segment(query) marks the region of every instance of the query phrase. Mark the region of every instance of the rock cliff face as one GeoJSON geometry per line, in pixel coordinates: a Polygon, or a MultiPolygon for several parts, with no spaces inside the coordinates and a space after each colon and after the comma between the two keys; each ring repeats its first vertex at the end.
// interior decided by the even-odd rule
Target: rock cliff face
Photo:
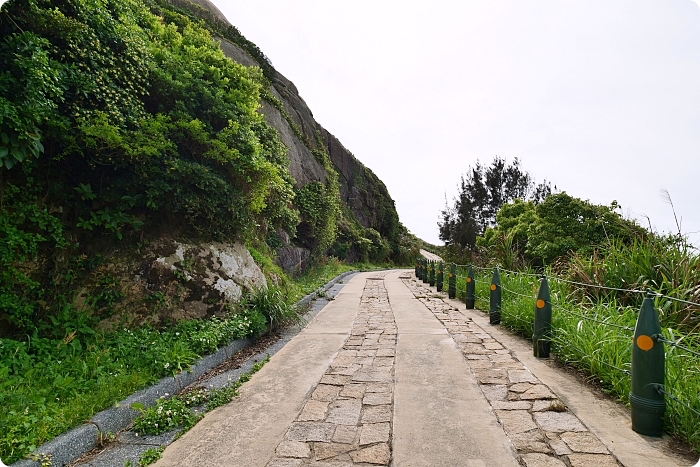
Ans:
{"type": "MultiPolygon", "coordinates": [[[[382,181],[368,168],[358,161],[350,151],[344,147],[340,141],[315,120],[311,111],[292,82],[272,68],[269,63],[262,63],[236,44],[222,38],[217,38],[225,54],[233,60],[246,66],[262,66],[271,83],[270,94],[282,103],[283,109],[296,128],[292,127],[281,111],[269,102],[264,102],[261,111],[269,124],[277,130],[283,142],[287,146],[290,163],[290,172],[298,187],[314,181],[326,182],[326,172],[312,152],[320,143],[327,152],[339,176],[341,200],[363,227],[372,228],[386,238],[394,238],[400,224],[394,203],[382,181]]],[[[205,10],[209,16],[231,27],[229,22],[213,3],[207,0],[188,0],[195,10],[205,10]]],[[[185,0],[177,0],[178,6],[186,6],[185,0]]]]}

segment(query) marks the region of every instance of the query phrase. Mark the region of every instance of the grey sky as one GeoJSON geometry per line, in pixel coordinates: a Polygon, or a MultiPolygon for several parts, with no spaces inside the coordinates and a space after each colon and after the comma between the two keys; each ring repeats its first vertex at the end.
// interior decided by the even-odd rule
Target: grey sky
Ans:
{"type": "Polygon", "coordinates": [[[669,190],[685,232],[700,231],[700,8],[691,0],[572,1],[507,0],[407,2],[389,1],[254,0],[236,1],[214,0],[230,21],[267,54],[275,67],[295,84],[318,120],[386,183],[406,227],[425,240],[438,243],[437,220],[446,198],[455,196],[460,175],[478,159],[488,164],[495,154],[510,160],[517,156],[538,181],[545,177],[570,194],[603,205],[617,199],[627,214],[639,218],[646,214],[658,230],[676,230],[671,210],[659,193],[662,188],[669,190]]]}

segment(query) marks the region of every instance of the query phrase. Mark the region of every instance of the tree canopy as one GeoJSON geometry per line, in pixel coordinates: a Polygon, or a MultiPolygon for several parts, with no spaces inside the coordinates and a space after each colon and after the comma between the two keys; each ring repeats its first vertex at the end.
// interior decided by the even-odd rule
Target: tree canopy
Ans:
{"type": "Polygon", "coordinates": [[[496,250],[502,247],[506,238],[513,252],[522,256],[525,261],[534,265],[550,264],[558,258],[570,253],[591,254],[595,248],[615,240],[627,243],[645,237],[648,233],[634,221],[626,219],[618,212],[619,206],[614,200],[610,206],[592,204],[588,201],[579,199],[562,192],[550,195],[537,205],[532,201],[523,201],[518,199],[503,205],[496,216],[496,226],[487,229],[482,237],[477,240],[478,245],[488,250],[496,250]]]}
{"type": "Polygon", "coordinates": [[[496,215],[503,205],[516,199],[529,200],[537,204],[552,192],[551,183],[545,181],[537,185],[529,173],[522,169],[518,157],[509,164],[502,158],[496,157],[490,166],[486,167],[477,161],[474,167],[470,167],[466,175],[462,176],[458,195],[454,198],[452,207],[447,204],[441,214],[441,222],[438,223],[440,239],[449,245],[455,245],[472,249],[476,246],[476,238],[483,234],[488,227],[493,227],[496,222],[496,215]]]}

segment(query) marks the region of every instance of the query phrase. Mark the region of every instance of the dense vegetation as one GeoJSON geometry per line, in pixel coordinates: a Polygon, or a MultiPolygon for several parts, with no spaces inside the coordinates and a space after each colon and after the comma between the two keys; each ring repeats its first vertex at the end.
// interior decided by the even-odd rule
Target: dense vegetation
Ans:
{"type": "Polygon", "coordinates": [[[225,57],[206,25],[256,51],[234,28],[223,29],[217,21],[202,22],[167,3],[145,3],[135,0],[97,1],[69,0],[57,8],[48,0],[15,0],[5,5],[0,16],[0,163],[0,237],[4,240],[0,249],[0,303],[4,312],[0,324],[15,331],[29,329],[54,311],[39,308],[36,303],[57,304],[47,291],[55,289],[70,260],[115,241],[138,242],[166,232],[174,235],[223,240],[266,241],[274,248],[283,230],[298,244],[311,249],[316,260],[331,252],[354,252],[350,259],[408,261],[414,240],[399,222],[392,202],[378,213],[384,221],[377,230],[362,227],[350,211],[341,208],[336,171],[322,145],[316,142],[314,152],[328,174],[327,183],[315,182],[298,188],[288,173],[285,147],[258,111],[262,95],[269,99],[268,81],[259,68],[242,66],[225,57]]]}
{"type": "Polygon", "coordinates": [[[447,203],[441,214],[442,221],[438,223],[440,240],[457,248],[473,249],[476,245],[476,239],[496,223],[496,214],[504,204],[517,199],[530,200],[536,204],[552,192],[551,183],[545,181],[539,184],[534,183],[531,175],[522,169],[517,158],[508,165],[504,159],[496,157],[490,166],[483,166],[479,161],[462,176],[458,194],[454,199],[452,207],[447,203]]]}

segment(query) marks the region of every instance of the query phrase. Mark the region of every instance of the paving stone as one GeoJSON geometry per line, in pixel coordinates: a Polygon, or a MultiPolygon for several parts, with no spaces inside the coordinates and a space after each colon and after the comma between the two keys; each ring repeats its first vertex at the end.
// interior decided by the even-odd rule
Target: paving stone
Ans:
{"type": "Polygon", "coordinates": [[[314,455],[316,460],[322,460],[331,458],[348,452],[354,449],[353,445],[349,444],[329,443],[314,443],[314,455]]]}
{"type": "Polygon", "coordinates": [[[354,442],[358,430],[358,426],[351,426],[339,425],[336,429],[332,439],[333,442],[345,444],[350,444],[354,442]]]}
{"type": "Polygon", "coordinates": [[[489,369],[494,367],[494,363],[490,361],[487,359],[482,359],[478,360],[470,360],[469,362],[469,366],[474,369],[489,369]]]}
{"type": "Polygon", "coordinates": [[[391,373],[390,369],[382,369],[364,370],[364,369],[357,372],[353,375],[352,380],[356,382],[388,382],[393,381],[393,377],[391,373]]]}
{"type": "Polygon", "coordinates": [[[520,370],[524,369],[524,366],[519,362],[494,362],[494,367],[510,370],[520,370]]]}
{"type": "Polygon", "coordinates": [[[362,402],[358,399],[341,399],[331,403],[326,421],[328,423],[333,423],[339,425],[346,425],[355,426],[359,419],[362,408],[362,402]]]}
{"type": "Polygon", "coordinates": [[[357,399],[362,398],[365,392],[365,384],[347,384],[340,390],[339,395],[340,397],[351,398],[357,399]]]}
{"type": "Polygon", "coordinates": [[[496,342],[484,342],[483,344],[485,349],[490,350],[499,350],[503,349],[502,345],[500,343],[496,342]]]}
{"type": "Polygon", "coordinates": [[[364,424],[361,429],[360,441],[360,445],[365,445],[377,443],[388,443],[390,434],[390,423],[384,422],[385,423],[364,424]]]}
{"type": "Polygon", "coordinates": [[[379,350],[363,349],[359,350],[357,355],[361,357],[373,357],[377,355],[378,351],[379,350]]]}
{"type": "Polygon", "coordinates": [[[351,350],[343,349],[338,353],[338,357],[350,356],[351,357],[357,357],[358,355],[358,351],[356,350],[351,350]]]}
{"type": "Polygon", "coordinates": [[[371,382],[366,384],[366,392],[369,393],[377,392],[379,393],[388,392],[392,392],[393,388],[392,389],[392,384],[386,383],[379,383],[371,382]]]}
{"type": "Polygon", "coordinates": [[[564,405],[557,399],[546,399],[542,400],[533,400],[533,406],[532,411],[546,411],[550,410],[554,406],[558,406],[556,405],[560,404],[564,405]]]}
{"type": "Polygon", "coordinates": [[[560,433],[569,431],[576,432],[588,431],[575,416],[567,412],[554,412],[548,411],[546,412],[540,412],[533,414],[536,421],[543,430],[553,432],[560,433]]]}
{"type": "Polygon", "coordinates": [[[342,387],[338,386],[319,384],[314,391],[312,395],[313,399],[326,402],[330,402],[336,399],[342,387]]]}
{"type": "Polygon", "coordinates": [[[535,384],[539,383],[538,379],[528,370],[508,370],[508,376],[510,383],[520,383],[527,382],[535,384]]]}
{"type": "Polygon", "coordinates": [[[596,436],[589,432],[567,432],[560,434],[560,438],[564,441],[573,452],[580,453],[605,454],[609,453],[608,449],[604,446],[596,436]]]}
{"type": "Polygon", "coordinates": [[[508,397],[508,387],[504,385],[481,385],[480,387],[482,391],[486,397],[489,401],[504,400],[508,397]]]}
{"type": "Polygon", "coordinates": [[[392,367],[394,364],[394,358],[392,357],[383,357],[379,356],[374,359],[374,363],[373,364],[378,367],[392,367]]]}
{"type": "Polygon", "coordinates": [[[522,383],[518,383],[510,385],[509,388],[510,391],[519,393],[523,393],[534,387],[532,383],[526,382],[520,382],[522,383]]]}
{"type": "Polygon", "coordinates": [[[380,405],[376,406],[365,406],[362,415],[362,424],[373,423],[390,422],[392,415],[392,409],[391,405],[380,405]]]}
{"type": "Polygon", "coordinates": [[[297,418],[297,421],[321,421],[325,418],[329,403],[312,399],[307,401],[302,410],[300,414],[297,418]]]}
{"type": "Polygon", "coordinates": [[[529,401],[503,401],[498,400],[490,402],[494,410],[530,410],[533,404],[529,401]]]}
{"type": "Polygon", "coordinates": [[[466,354],[476,354],[485,355],[490,352],[484,348],[482,344],[466,343],[460,343],[459,346],[462,351],[466,354]]]}
{"type": "Polygon", "coordinates": [[[527,410],[496,410],[495,412],[500,422],[504,428],[507,434],[512,435],[512,434],[529,432],[538,428],[532,418],[532,416],[527,410]]]}
{"type": "Polygon", "coordinates": [[[335,424],[320,422],[293,422],[285,437],[287,440],[309,442],[309,441],[330,442],[332,438],[335,428],[335,424]]]}
{"type": "Polygon", "coordinates": [[[353,359],[355,364],[362,365],[372,365],[374,361],[375,357],[357,357],[353,359]]]}
{"type": "Polygon", "coordinates": [[[310,449],[308,444],[303,442],[295,441],[291,441],[283,440],[278,446],[275,452],[276,456],[280,457],[289,458],[306,458],[310,457],[310,449]]]}
{"type": "Polygon", "coordinates": [[[452,336],[455,341],[455,342],[462,343],[481,343],[481,339],[475,337],[470,334],[462,333],[460,334],[455,334],[452,336]]]}
{"type": "Polygon", "coordinates": [[[331,374],[351,376],[353,375],[362,368],[361,365],[354,364],[347,366],[332,366],[327,374],[331,374]]]}
{"type": "Polygon", "coordinates": [[[553,399],[557,397],[545,386],[540,384],[534,386],[521,395],[520,398],[524,400],[545,399],[553,399]]]}
{"type": "Polygon", "coordinates": [[[539,453],[533,453],[531,454],[523,454],[522,459],[527,467],[566,467],[566,465],[560,460],[554,457],[539,453]]]}
{"type": "Polygon", "coordinates": [[[473,369],[474,373],[479,383],[484,384],[508,384],[508,375],[506,370],[498,369],[473,369]]]}
{"type": "Polygon", "coordinates": [[[388,465],[390,458],[390,450],[388,444],[383,443],[370,446],[366,448],[350,453],[352,460],[356,463],[365,463],[377,465],[388,465]]]}
{"type": "Polygon", "coordinates": [[[357,357],[348,355],[343,355],[345,356],[338,355],[333,361],[331,365],[332,366],[347,366],[358,363],[357,361],[357,357]]]}
{"type": "Polygon", "coordinates": [[[543,434],[537,429],[535,429],[527,432],[517,433],[510,435],[509,433],[509,437],[514,447],[521,453],[526,452],[531,453],[533,452],[546,453],[544,454],[552,452],[546,443],[543,434]]]}
{"type": "Polygon", "coordinates": [[[345,385],[346,383],[350,381],[350,376],[340,375],[325,374],[321,379],[320,384],[334,385],[341,386],[345,385]]]}
{"type": "Polygon", "coordinates": [[[377,405],[392,404],[392,394],[388,392],[383,393],[369,393],[365,394],[362,403],[365,405],[377,405]]]}
{"type": "Polygon", "coordinates": [[[566,444],[559,438],[557,434],[553,433],[547,433],[547,437],[549,440],[549,444],[552,449],[554,453],[560,456],[565,455],[573,453],[566,444]]]}
{"type": "Polygon", "coordinates": [[[612,455],[593,454],[571,454],[566,457],[568,457],[571,467],[618,467],[618,464],[612,455]]]}
{"type": "Polygon", "coordinates": [[[507,354],[501,354],[495,353],[497,354],[491,355],[488,357],[491,361],[496,362],[507,363],[505,362],[516,363],[520,363],[511,356],[507,354]]]}
{"type": "Polygon", "coordinates": [[[488,355],[484,354],[478,354],[480,355],[472,354],[465,355],[469,361],[477,360],[481,360],[490,361],[488,358],[488,355]]]}

